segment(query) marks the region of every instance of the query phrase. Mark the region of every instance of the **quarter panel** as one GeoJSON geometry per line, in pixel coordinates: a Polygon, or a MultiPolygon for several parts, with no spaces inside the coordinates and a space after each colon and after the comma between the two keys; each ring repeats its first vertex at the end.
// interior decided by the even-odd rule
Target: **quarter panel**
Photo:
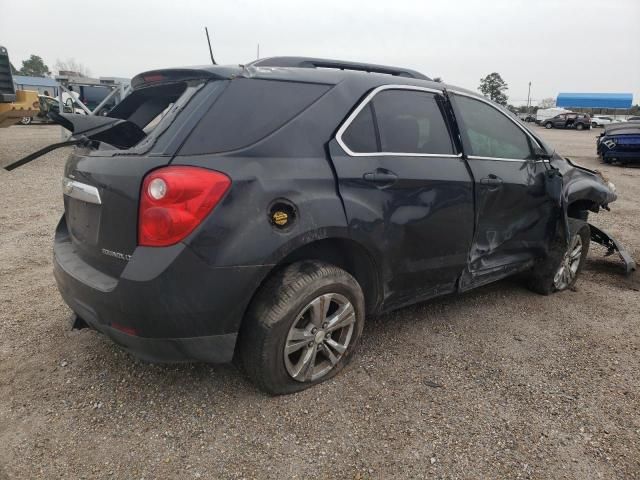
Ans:
{"type": "Polygon", "coordinates": [[[309,241],[341,235],[346,229],[346,222],[342,205],[336,191],[334,175],[325,157],[264,157],[260,158],[236,156],[177,156],[172,164],[200,166],[224,172],[232,179],[232,186],[223,200],[207,218],[203,224],[185,240],[186,244],[210,265],[221,266],[274,265],[296,247],[309,241]],[[295,207],[294,220],[282,230],[271,222],[270,208],[274,202],[287,201],[295,207]]]}

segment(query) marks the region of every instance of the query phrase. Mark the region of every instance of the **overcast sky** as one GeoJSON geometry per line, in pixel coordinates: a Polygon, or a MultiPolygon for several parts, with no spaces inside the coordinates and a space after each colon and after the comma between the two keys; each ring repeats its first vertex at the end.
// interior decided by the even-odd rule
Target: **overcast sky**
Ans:
{"type": "Polygon", "coordinates": [[[431,77],[441,76],[446,82],[476,90],[481,77],[495,71],[500,73],[509,86],[508,96],[513,103],[526,102],[528,81],[532,82],[532,98],[555,97],[558,92],[633,92],[635,104],[640,102],[640,0],[542,0],[442,1],[438,2],[401,0],[387,1],[364,0],[284,1],[230,0],[224,1],[99,1],[0,0],[0,43],[8,48],[11,59],[17,69],[30,54],[40,55],[51,69],[57,60],[71,58],[84,64],[94,76],[132,76],[142,71],[156,68],[209,63],[209,59],[203,27],[208,26],[213,38],[214,55],[219,63],[245,63],[256,58],[256,47],[259,42],[261,56],[292,55],[324,57],[403,66],[419,70],[431,77]]]}

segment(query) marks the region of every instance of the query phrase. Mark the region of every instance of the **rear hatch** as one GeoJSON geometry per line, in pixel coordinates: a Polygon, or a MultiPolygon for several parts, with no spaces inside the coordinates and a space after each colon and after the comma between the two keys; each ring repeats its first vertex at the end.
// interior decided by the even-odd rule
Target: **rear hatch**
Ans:
{"type": "MultiPolygon", "coordinates": [[[[331,84],[292,80],[290,74],[278,78],[279,72],[267,69],[258,73],[240,68],[210,67],[204,70],[185,69],[144,73],[132,80],[134,92],[110,112],[108,117],[61,114],[56,117],[61,124],[73,132],[75,138],[88,138],[86,147],[76,149],[67,162],[65,173],[65,227],[75,253],[94,268],[113,277],[119,277],[138,244],[138,219],[141,189],[145,177],[150,171],[169,164],[178,153],[182,156],[226,155],[267,139],[330,90],[331,84]]],[[[303,133],[289,134],[287,148],[297,153],[309,151],[309,137],[303,133]]],[[[328,138],[335,124],[329,121],[325,127],[328,138]]],[[[319,122],[315,118],[313,124],[316,129],[319,122]]]]}
{"type": "Polygon", "coordinates": [[[139,75],[132,80],[134,91],[111,111],[107,117],[76,115],[59,115],[57,121],[73,132],[73,138],[88,138],[87,146],[76,148],[67,161],[63,182],[65,214],[61,227],[63,235],[68,232],[68,238],[75,253],[95,269],[114,277],[119,276],[137,245],[138,205],[141,185],[144,177],[149,171],[168,164],[186,135],[227,82],[225,77],[208,70],[158,70],[139,75]]]}

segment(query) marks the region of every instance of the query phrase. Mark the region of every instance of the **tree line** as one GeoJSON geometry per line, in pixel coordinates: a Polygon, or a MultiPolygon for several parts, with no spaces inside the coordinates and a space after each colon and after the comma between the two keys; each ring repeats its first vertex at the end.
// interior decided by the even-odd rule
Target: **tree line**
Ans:
{"type": "MultiPolygon", "coordinates": [[[[51,71],[40,56],[33,54],[27,59],[22,61],[22,65],[20,69],[16,69],[14,65],[10,62],[11,71],[13,75],[18,75],[38,77],[49,77],[52,73],[51,71]]],[[[86,77],[90,76],[90,71],[86,66],[72,58],[65,60],[56,59],[57,60],[54,66],[54,71],[59,73],[61,71],[71,71],[86,77]]]]}

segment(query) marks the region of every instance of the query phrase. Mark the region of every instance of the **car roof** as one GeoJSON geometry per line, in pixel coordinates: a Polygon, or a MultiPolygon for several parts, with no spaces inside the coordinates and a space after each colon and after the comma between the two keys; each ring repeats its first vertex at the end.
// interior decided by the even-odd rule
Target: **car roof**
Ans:
{"type": "Polygon", "coordinates": [[[446,90],[460,93],[486,101],[503,110],[502,106],[473,91],[441,82],[436,82],[420,72],[407,68],[357,62],[309,57],[270,57],[251,62],[245,65],[214,65],[192,66],[153,70],[136,75],[131,81],[132,88],[136,89],[145,83],[144,78],[159,74],[166,75],[178,75],[188,78],[232,79],[237,77],[336,85],[344,82],[356,92],[361,92],[385,85],[408,85],[441,91],[446,90]]]}
{"type": "MultiPolygon", "coordinates": [[[[144,78],[160,73],[178,73],[189,74],[194,77],[201,76],[205,78],[220,79],[230,79],[240,76],[244,77],[332,84],[340,83],[345,80],[361,79],[366,83],[392,84],[394,83],[420,86],[441,90],[446,86],[442,83],[433,81],[425,75],[412,69],[383,65],[309,57],[271,57],[254,61],[244,65],[214,65],[192,66],[153,70],[136,75],[132,81],[134,87],[144,83],[144,78]]],[[[468,93],[478,95],[474,91],[468,93]]]]}

